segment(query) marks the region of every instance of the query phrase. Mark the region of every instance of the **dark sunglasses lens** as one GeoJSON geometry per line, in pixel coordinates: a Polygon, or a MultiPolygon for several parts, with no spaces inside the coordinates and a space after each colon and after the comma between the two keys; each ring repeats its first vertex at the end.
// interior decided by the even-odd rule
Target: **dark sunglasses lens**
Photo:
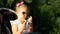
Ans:
{"type": "Polygon", "coordinates": [[[25,12],[21,12],[24,14],[25,14],[25,12]]]}

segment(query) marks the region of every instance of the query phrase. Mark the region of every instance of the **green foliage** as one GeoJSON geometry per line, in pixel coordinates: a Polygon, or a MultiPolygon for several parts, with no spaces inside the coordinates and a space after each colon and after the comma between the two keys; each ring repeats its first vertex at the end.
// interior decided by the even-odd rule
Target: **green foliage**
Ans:
{"type": "Polygon", "coordinates": [[[11,6],[14,0],[7,0],[7,5],[11,6]]]}
{"type": "Polygon", "coordinates": [[[32,0],[25,0],[25,2],[30,3],[32,3],[32,0]]]}
{"type": "MultiPolygon", "coordinates": [[[[42,33],[43,34],[60,34],[60,0],[25,0],[25,2],[26,2],[28,6],[30,6],[31,11],[30,9],[30,11],[33,17],[33,21],[34,31],[38,31],[42,33]]],[[[17,0],[19,1],[15,0],[0,0],[0,7],[4,7],[9,8],[15,10],[15,4],[20,1],[22,0],[17,0]]]]}

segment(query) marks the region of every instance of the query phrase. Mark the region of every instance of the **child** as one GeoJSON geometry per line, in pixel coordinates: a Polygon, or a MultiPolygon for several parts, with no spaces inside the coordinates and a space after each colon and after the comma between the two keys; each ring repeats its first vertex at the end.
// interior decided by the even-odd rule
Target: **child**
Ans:
{"type": "Polygon", "coordinates": [[[17,3],[16,6],[16,11],[17,19],[13,21],[9,21],[11,22],[12,30],[13,34],[27,34],[32,32],[33,31],[32,22],[32,16],[30,16],[30,17],[27,21],[26,19],[28,15],[28,9],[26,5],[25,5],[23,1],[21,3],[17,3]]]}

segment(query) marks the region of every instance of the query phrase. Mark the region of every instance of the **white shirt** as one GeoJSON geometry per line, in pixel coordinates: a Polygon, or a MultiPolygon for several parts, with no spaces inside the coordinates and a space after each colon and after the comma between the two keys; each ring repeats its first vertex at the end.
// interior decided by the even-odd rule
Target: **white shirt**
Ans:
{"type": "MultiPolygon", "coordinates": [[[[10,21],[11,25],[14,24],[16,24],[18,28],[19,31],[21,25],[23,25],[19,22],[21,21],[15,20],[14,21],[10,21]]],[[[28,34],[27,30],[29,25],[28,26],[28,21],[26,19],[26,28],[23,32],[23,34],[28,34]]]]}

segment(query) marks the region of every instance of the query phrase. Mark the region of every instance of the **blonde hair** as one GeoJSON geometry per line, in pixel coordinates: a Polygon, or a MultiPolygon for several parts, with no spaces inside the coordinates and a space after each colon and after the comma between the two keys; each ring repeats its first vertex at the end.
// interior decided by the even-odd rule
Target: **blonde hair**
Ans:
{"type": "Polygon", "coordinates": [[[18,7],[16,7],[16,11],[18,11],[18,9],[23,8],[27,8],[27,5],[24,4],[18,7]]]}

